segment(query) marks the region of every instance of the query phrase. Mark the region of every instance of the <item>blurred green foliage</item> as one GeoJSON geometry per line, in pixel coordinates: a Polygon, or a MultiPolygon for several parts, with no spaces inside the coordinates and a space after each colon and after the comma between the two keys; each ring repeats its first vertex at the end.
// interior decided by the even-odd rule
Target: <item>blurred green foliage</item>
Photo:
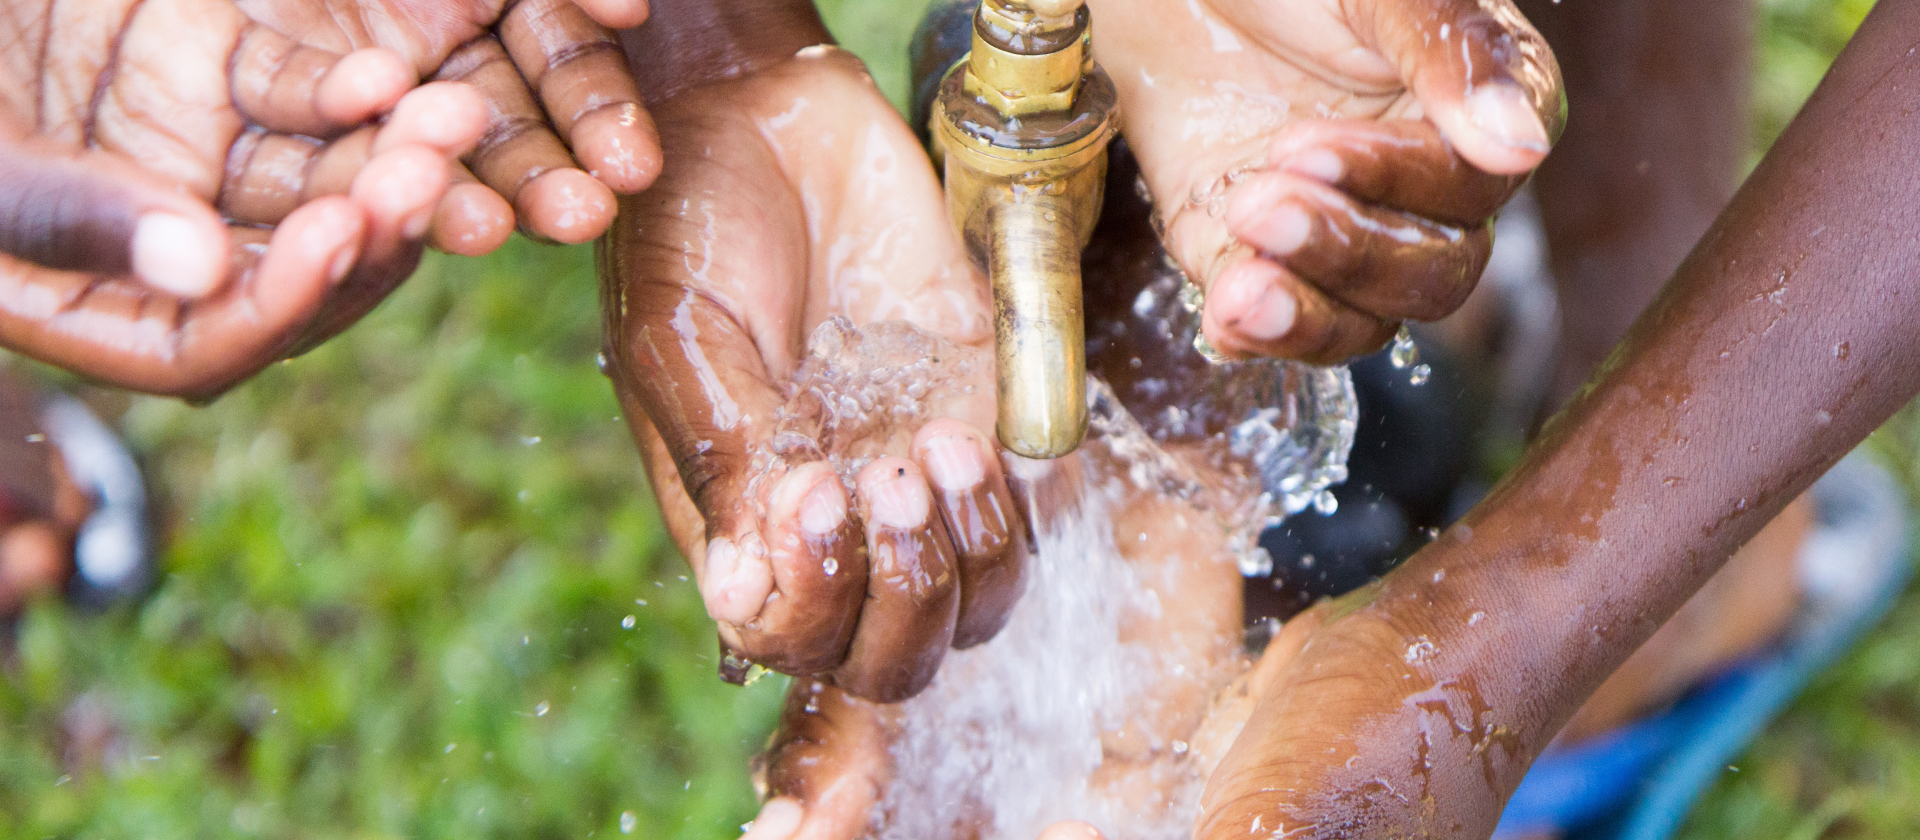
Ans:
{"type": "MultiPolygon", "coordinates": [[[[0,672],[0,835],[12,837],[563,837],[730,838],[754,810],[746,767],[774,719],[783,679],[735,689],[715,679],[713,632],[661,526],[613,397],[592,363],[600,338],[589,252],[517,242],[485,261],[437,257],[363,324],[308,357],[275,368],[205,409],[143,398],[129,403],[122,422],[168,508],[164,579],[145,603],[99,615],[43,604],[17,625],[0,672]]],[[[1687,827],[1688,838],[1920,837],[1920,599],[1909,597],[1871,639],[1823,679],[1728,774],[1687,827]]],[[[1866,0],[1764,0],[1755,91],[1757,148],[1777,134],[1871,4],[1866,0]]],[[[897,105],[904,101],[907,39],[925,0],[829,0],[821,5],[838,40],[868,59],[882,88],[897,105]]],[[[1915,483],[1920,421],[1910,410],[1874,441],[1915,483]]]]}
{"type": "Polygon", "coordinates": [[[648,838],[732,836],[754,810],[745,770],[778,709],[780,680],[740,690],[714,678],[714,636],[680,560],[668,545],[611,391],[593,363],[600,339],[590,251],[515,243],[486,261],[433,257],[394,298],[342,340],[273,370],[202,410],[151,398],[134,401],[123,424],[171,507],[165,580],[138,608],[91,616],[48,604],[21,621],[0,685],[0,834],[22,837],[580,837],[629,833],[648,838]]]}

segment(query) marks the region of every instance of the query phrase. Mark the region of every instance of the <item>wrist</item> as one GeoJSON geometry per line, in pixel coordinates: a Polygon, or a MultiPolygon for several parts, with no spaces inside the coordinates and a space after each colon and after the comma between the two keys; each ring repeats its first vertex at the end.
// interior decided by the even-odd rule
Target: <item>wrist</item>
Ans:
{"type": "Polygon", "coordinates": [[[694,87],[755,72],[788,59],[804,47],[833,41],[810,0],[655,0],[647,24],[621,32],[621,41],[642,92],[650,106],[694,87]]]}

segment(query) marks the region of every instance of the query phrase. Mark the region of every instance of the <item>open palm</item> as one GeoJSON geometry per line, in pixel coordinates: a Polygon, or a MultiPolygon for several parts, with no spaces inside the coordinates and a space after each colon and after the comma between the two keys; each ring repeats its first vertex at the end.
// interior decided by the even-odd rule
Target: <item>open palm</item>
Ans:
{"type": "Polygon", "coordinates": [[[766,468],[785,391],[815,328],[833,316],[861,325],[899,319],[974,349],[992,342],[988,294],[949,223],[937,179],[921,148],[851,54],[812,46],[797,57],[739,78],[694,86],[660,105],[667,165],[655,187],[627,201],[604,250],[609,373],[620,391],[674,535],[692,564],[704,600],[737,664],[747,659],[792,674],[826,674],[852,694],[883,700],[904,698],[927,685],[947,647],[981,642],[997,631],[1018,591],[1017,518],[990,437],[978,431],[994,417],[991,388],[951,400],[947,414],[914,432],[911,445],[872,462],[859,474],[852,499],[828,462],[803,454],[766,468]]]}

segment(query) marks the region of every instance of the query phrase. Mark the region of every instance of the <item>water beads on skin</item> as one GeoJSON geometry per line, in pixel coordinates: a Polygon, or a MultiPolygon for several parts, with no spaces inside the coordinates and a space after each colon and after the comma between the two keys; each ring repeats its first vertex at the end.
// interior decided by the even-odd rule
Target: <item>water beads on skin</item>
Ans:
{"type": "MultiPolygon", "coordinates": [[[[1210,695],[1246,667],[1237,626],[1204,657],[1127,637],[1129,629],[1164,613],[1158,594],[1183,559],[1254,572],[1272,564],[1257,544],[1258,532],[1279,517],[1308,507],[1344,475],[1354,424],[1354,400],[1345,373],[1278,361],[1195,366],[1193,376],[1176,382],[1128,383],[1132,401],[1098,379],[1090,382],[1090,433],[1080,454],[1054,463],[1008,458],[1008,475],[1025,501],[1035,540],[1027,588],[1003,632],[986,645],[950,653],[927,691],[893,709],[892,778],[868,835],[883,840],[970,836],[1027,840],[1058,819],[1088,820],[1120,838],[1185,838],[1190,832],[1204,778],[1191,731],[1156,731],[1140,722],[1161,712],[1168,682],[1183,681],[1210,695]],[[1181,511],[1182,558],[1143,557],[1146,534],[1122,542],[1115,533],[1121,511],[1143,500],[1181,511]],[[1099,781],[1110,743],[1123,730],[1145,746],[1154,801],[1108,789],[1099,781]],[[1126,406],[1147,391],[1173,399],[1138,418],[1126,406]]],[[[827,460],[850,489],[856,472],[879,456],[904,454],[918,426],[940,417],[991,417],[992,358],[897,321],[860,328],[835,318],[816,328],[757,466],[768,476],[800,461],[827,460]]],[[[1183,349],[1194,319],[1178,317],[1177,286],[1133,314],[1183,349]]]]}

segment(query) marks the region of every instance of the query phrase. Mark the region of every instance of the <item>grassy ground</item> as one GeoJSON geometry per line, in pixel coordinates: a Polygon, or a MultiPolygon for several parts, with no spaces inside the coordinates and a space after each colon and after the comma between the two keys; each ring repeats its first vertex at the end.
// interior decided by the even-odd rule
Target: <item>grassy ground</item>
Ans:
{"type": "MultiPolygon", "coordinates": [[[[516,243],[489,260],[430,259],[416,278],[364,323],[322,350],[271,371],[206,409],[146,398],[125,402],[123,423],[169,507],[165,580],[141,606],[97,616],[47,604],[23,620],[0,672],[0,835],[20,837],[578,837],[719,838],[733,835],[753,809],[745,768],[777,709],[780,679],[737,690],[713,678],[713,638],[679,560],[665,541],[608,388],[592,364],[599,335],[588,252],[516,243]]],[[[1920,835],[1920,599],[1909,598],[1872,639],[1824,679],[1729,774],[1688,827],[1689,838],[1920,835]]],[[[1756,93],[1762,137],[1771,137],[1804,95],[1868,3],[1771,0],[1756,93]]],[[[905,25],[925,0],[824,2],[837,34],[869,59],[896,102],[904,90],[905,25]]],[[[1905,417],[1876,443],[1900,465],[1914,465],[1920,423],[1905,417]]]]}

